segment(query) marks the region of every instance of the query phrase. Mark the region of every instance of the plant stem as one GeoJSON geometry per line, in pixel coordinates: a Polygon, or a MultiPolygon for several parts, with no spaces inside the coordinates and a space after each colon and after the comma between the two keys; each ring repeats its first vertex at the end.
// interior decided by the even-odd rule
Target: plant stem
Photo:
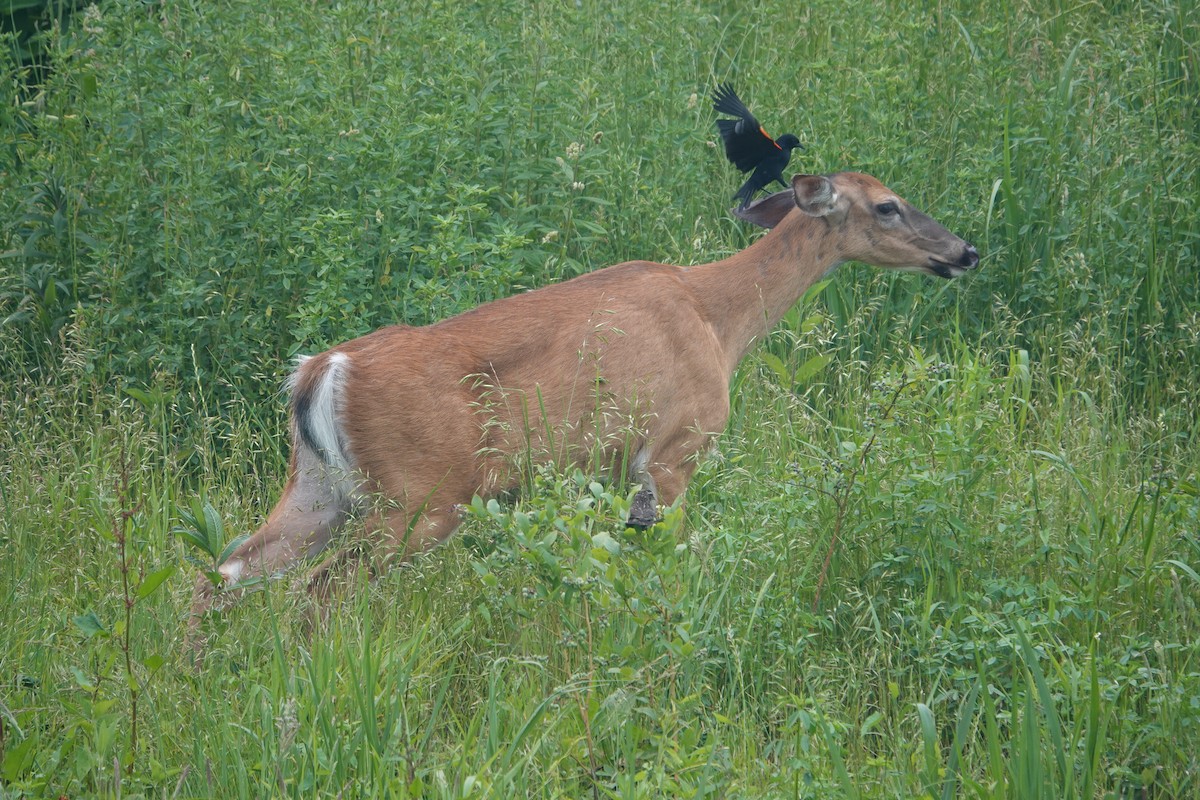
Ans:
{"type": "Polygon", "coordinates": [[[858,476],[864,470],[866,461],[879,433],[879,425],[890,417],[902,393],[913,381],[905,374],[892,394],[872,432],[866,443],[860,451],[858,461],[850,471],[844,486],[833,496],[837,509],[834,528],[814,593],[811,609],[815,612],[819,606],[821,594],[833,556],[839,542],[851,495],[858,476]]]}
{"type": "Polygon", "coordinates": [[[127,684],[130,695],[130,756],[125,770],[132,774],[135,765],[138,740],[138,687],[132,664],[132,628],[133,610],[136,600],[131,591],[129,576],[130,563],[126,530],[129,523],[137,513],[138,509],[130,506],[130,495],[129,460],[124,442],[122,441],[120,459],[120,473],[117,486],[118,510],[112,517],[114,535],[119,551],[119,568],[121,575],[125,622],[119,644],[122,651],[127,684]]]}

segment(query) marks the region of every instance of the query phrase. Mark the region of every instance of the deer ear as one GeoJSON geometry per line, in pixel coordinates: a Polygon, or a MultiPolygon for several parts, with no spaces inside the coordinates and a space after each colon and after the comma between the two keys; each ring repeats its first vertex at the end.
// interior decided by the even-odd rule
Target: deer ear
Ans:
{"type": "Polygon", "coordinates": [[[792,188],[795,205],[804,213],[814,217],[821,217],[826,216],[835,210],[838,200],[838,194],[831,181],[826,176],[812,175],[795,175],[792,180],[792,188]]]}
{"type": "Polygon", "coordinates": [[[765,228],[773,228],[792,210],[796,207],[796,193],[792,190],[785,190],[767,196],[745,207],[733,209],[732,213],[739,218],[765,228]]]}

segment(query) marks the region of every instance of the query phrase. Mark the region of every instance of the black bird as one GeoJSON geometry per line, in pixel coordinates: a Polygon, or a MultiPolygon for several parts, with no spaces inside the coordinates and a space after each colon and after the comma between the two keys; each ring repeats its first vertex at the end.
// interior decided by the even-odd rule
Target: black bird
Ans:
{"type": "Polygon", "coordinates": [[[713,93],[715,111],[739,117],[735,120],[719,119],[715,121],[723,141],[727,158],[742,172],[754,171],[750,177],[734,196],[740,202],[739,209],[744,208],[751,202],[755,193],[769,185],[773,181],[777,181],[786,188],[788,184],[784,181],[783,172],[790,160],[792,149],[804,147],[795,135],[789,134],[773,139],[739,98],[729,84],[720,84],[713,93]]]}

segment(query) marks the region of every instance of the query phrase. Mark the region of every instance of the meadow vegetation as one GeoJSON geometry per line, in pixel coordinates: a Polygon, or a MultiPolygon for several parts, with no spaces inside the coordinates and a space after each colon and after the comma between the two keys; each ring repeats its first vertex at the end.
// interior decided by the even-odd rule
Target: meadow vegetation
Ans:
{"type": "Polygon", "coordinates": [[[518,2],[464,3],[106,0],[43,37],[48,70],[24,67],[14,47],[0,46],[0,797],[767,797],[1200,798],[1200,9],[1194,0],[1075,2],[518,2]],[[803,301],[739,368],[729,428],[691,486],[687,505],[640,534],[620,525],[632,488],[596,475],[535,469],[518,498],[475,503],[459,536],[435,553],[345,595],[316,628],[300,583],[279,579],[207,623],[209,657],[196,669],[181,643],[192,583],[228,542],[260,522],[285,478],[286,426],[279,390],[292,358],[396,321],[423,325],[489,300],[629,259],[692,264],[727,256],[760,235],[727,213],[739,179],[717,149],[708,92],[728,79],[774,134],[797,133],[796,171],[868,171],[980,248],[981,268],[954,283],[848,265],[803,301]]]}

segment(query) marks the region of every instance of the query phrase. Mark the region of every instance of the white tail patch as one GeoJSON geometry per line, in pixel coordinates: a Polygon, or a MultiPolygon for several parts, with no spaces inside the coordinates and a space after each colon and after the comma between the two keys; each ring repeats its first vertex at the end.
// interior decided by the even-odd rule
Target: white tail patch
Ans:
{"type": "Polygon", "coordinates": [[[345,447],[345,439],[338,419],[344,388],[346,366],[349,362],[349,357],[343,353],[338,352],[331,355],[326,370],[314,395],[308,422],[308,429],[316,444],[323,453],[324,460],[332,467],[345,473],[353,469],[345,447]]]}
{"type": "MultiPolygon", "coordinates": [[[[318,472],[318,481],[340,501],[352,495],[358,483],[352,477],[356,467],[347,445],[348,439],[341,423],[342,408],[350,357],[343,352],[334,352],[323,362],[324,370],[306,396],[295,407],[300,435],[295,445],[299,448],[298,465],[304,473],[318,472]]],[[[302,356],[290,381],[289,388],[294,396],[301,384],[300,376],[307,369],[314,369],[310,364],[311,358],[302,356]]]]}

